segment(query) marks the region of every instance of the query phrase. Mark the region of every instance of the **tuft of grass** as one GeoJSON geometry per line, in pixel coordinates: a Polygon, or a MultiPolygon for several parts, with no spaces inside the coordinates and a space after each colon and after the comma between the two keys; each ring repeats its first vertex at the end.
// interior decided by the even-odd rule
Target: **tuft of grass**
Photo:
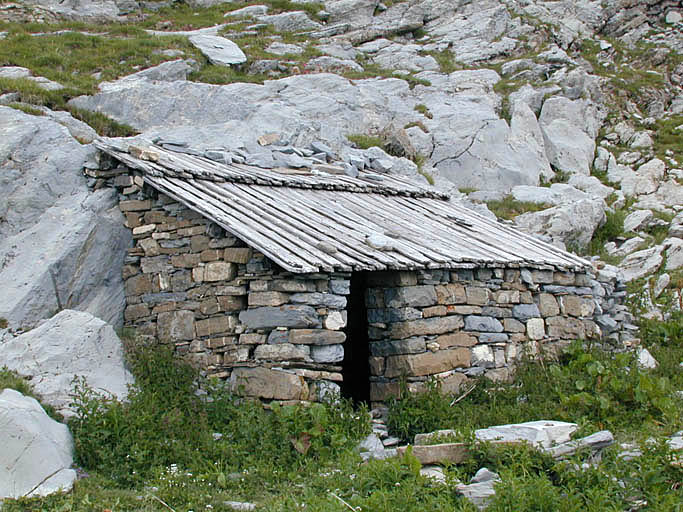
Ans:
{"type": "Polygon", "coordinates": [[[433,119],[433,114],[431,113],[426,105],[422,104],[419,104],[415,105],[414,110],[420,113],[429,119],[433,119]]]}
{"type": "Polygon", "coordinates": [[[582,254],[599,255],[601,259],[608,262],[615,261],[606,252],[604,248],[605,244],[625,235],[624,230],[624,220],[628,213],[626,206],[625,208],[606,212],[606,220],[604,224],[596,229],[590,242],[586,248],[580,251],[582,254]]]}
{"type": "Polygon", "coordinates": [[[353,144],[360,149],[368,149],[371,147],[376,147],[383,148],[384,144],[383,140],[380,136],[360,134],[350,134],[345,137],[353,144]]]}
{"type": "Polygon", "coordinates": [[[550,205],[542,203],[526,202],[516,200],[511,196],[508,195],[501,200],[497,200],[489,201],[486,203],[489,209],[498,217],[507,220],[511,220],[523,213],[541,211],[552,206],[550,205]]]}
{"type": "Polygon", "coordinates": [[[454,53],[449,49],[445,49],[441,51],[430,51],[425,53],[433,57],[437,61],[441,73],[448,74],[463,69],[463,66],[456,63],[454,53]]]}
{"type": "Polygon", "coordinates": [[[0,329],[6,329],[8,326],[8,321],[6,318],[2,317],[0,317],[0,329]]]}
{"type": "Polygon", "coordinates": [[[425,133],[429,133],[429,129],[420,121],[412,121],[414,122],[407,123],[404,127],[404,129],[407,129],[413,127],[418,127],[425,133]]]}

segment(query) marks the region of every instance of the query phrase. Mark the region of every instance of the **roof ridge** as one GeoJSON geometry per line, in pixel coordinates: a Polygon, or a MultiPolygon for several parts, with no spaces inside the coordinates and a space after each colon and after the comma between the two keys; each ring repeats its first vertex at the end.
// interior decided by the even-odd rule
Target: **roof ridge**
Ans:
{"type": "Polygon", "coordinates": [[[199,180],[223,183],[224,182],[264,186],[322,190],[368,194],[449,200],[451,195],[415,184],[396,176],[376,172],[360,171],[358,178],[343,174],[343,168],[329,164],[314,165],[310,172],[287,168],[264,169],[240,163],[217,162],[217,150],[209,150],[202,152],[183,146],[181,151],[175,151],[152,142],[141,141],[136,144],[115,139],[100,139],[94,141],[95,146],[102,151],[149,176],[173,178],[184,180],[199,180]],[[206,155],[212,151],[211,158],[206,155]]]}

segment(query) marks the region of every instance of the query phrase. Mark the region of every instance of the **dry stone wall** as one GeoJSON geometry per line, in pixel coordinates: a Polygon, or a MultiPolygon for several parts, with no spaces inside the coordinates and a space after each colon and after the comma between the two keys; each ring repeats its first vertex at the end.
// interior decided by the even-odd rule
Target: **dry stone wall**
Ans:
{"type": "Polygon", "coordinates": [[[152,189],[134,199],[123,198],[119,205],[133,234],[135,246],[130,250],[123,270],[126,298],[125,323],[140,335],[165,344],[173,344],[177,353],[185,356],[214,376],[228,379],[233,389],[247,395],[276,400],[319,400],[325,393],[338,391],[342,379],[340,363],[344,356],[346,301],[350,283],[348,274],[316,274],[296,275],[283,271],[260,253],[193,211],[152,189]]]}
{"type": "Polygon", "coordinates": [[[512,365],[526,351],[532,355],[542,351],[555,350],[572,340],[600,336],[600,329],[593,320],[596,304],[591,286],[592,280],[589,274],[530,269],[481,268],[470,270],[435,270],[411,272],[378,273],[371,275],[366,298],[370,328],[371,401],[382,401],[399,392],[399,381],[404,375],[410,391],[423,390],[427,380],[436,376],[446,391],[457,391],[470,376],[485,375],[493,379],[508,379],[512,365]]]}

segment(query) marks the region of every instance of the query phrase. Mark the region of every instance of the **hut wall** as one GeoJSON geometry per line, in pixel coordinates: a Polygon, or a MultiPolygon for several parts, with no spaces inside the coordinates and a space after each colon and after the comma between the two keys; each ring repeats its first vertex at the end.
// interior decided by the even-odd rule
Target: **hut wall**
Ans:
{"type": "Polygon", "coordinates": [[[371,401],[382,401],[398,393],[400,378],[406,377],[409,391],[424,390],[426,380],[435,377],[439,379],[444,390],[456,392],[469,377],[483,375],[495,379],[506,380],[510,375],[510,369],[525,351],[530,354],[552,351],[564,346],[571,340],[600,336],[600,329],[593,320],[596,305],[591,286],[591,279],[586,273],[558,272],[551,270],[482,268],[471,270],[437,270],[410,272],[378,273],[372,276],[366,296],[370,334],[371,401]]]}
{"type": "Polygon", "coordinates": [[[317,274],[295,275],[283,271],[261,254],[199,215],[162,194],[147,194],[143,200],[121,200],[120,205],[135,241],[123,270],[127,305],[124,316],[126,326],[135,328],[138,334],[174,346],[177,353],[185,356],[212,375],[229,379],[234,390],[267,399],[284,400],[318,400],[327,392],[338,390],[338,384],[342,379],[339,363],[343,360],[346,318],[346,296],[349,292],[349,274],[317,274]]]}

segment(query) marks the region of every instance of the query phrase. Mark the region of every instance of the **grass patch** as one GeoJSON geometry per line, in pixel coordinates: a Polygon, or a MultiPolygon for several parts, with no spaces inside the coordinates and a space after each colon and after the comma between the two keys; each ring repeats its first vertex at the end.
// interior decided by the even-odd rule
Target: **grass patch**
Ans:
{"type": "Polygon", "coordinates": [[[508,195],[501,200],[493,200],[486,203],[489,209],[498,217],[507,220],[511,220],[522,213],[542,211],[552,206],[550,205],[542,203],[527,202],[515,200],[512,196],[508,195]]]}
{"type": "Polygon", "coordinates": [[[429,129],[420,121],[412,121],[414,122],[407,123],[404,127],[406,130],[412,127],[418,127],[425,133],[429,133],[429,129]]]}
{"type": "Polygon", "coordinates": [[[358,148],[365,150],[371,147],[376,147],[383,148],[384,144],[382,137],[373,135],[357,134],[350,134],[345,137],[358,148]]]}
{"type": "Polygon", "coordinates": [[[680,162],[683,161],[683,129],[675,129],[679,126],[683,125],[683,115],[679,115],[664,119],[658,119],[655,124],[655,134],[654,139],[656,156],[667,162],[667,150],[673,152],[673,158],[680,162]]]}
{"type": "Polygon", "coordinates": [[[619,258],[616,259],[608,255],[604,246],[608,243],[616,240],[617,238],[625,236],[624,229],[624,220],[628,214],[628,208],[634,200],[629,200],[623,209],[616,209],[613,211],[606,211],[606,220],[604,224],[596,229],[590,242],[586,248],[578,251],[581,255],[599,255],[601,259],[609,263],[618,262],[619,258]]]}
{"type": "Polygon", "coordinates": [[[7,328],[9,324],[7,319],[3,317],[0,317],[0,329],[5,329],[7,328]]]}
{"type": "Polygon", "coordinates": [[[441,51],[434,51],[424,52],[428,55],[432,56],[436,61],[438,63],[440,72],[445,74],[449,74],[455,71],[463,69],[463,66],[456,63],[454,53],[449,49],[445,49],[441,51]]]}
{"type": "Polygon", "coordinates": [[[643,343],[664,356],[663,349],[670,351],[666,359],[673,363],[654,372],[638,370],[634,353],[609,354],[576,341],[555,359],[551,357],[542,362],[526,359],[516,369],[514,385],[502,385],[483,379],[478,381],[474,390],[456,405],[452,396],[442,394],[436,381],[430,382],[426,392],[419,394],[403,393],[402,398],[391,401],[388,424],[391,433],[406,441],[411,441],[415,434],[442,429],[452,429],[459,432],[462,440],[469,439],[474,429],[505,423],[530,421],[541,417],[580,423],[579,435],[585,435],[604,428],[617,432],[629,432],[636,430],[645,435],[660,433],[672,434],[680,428],[682,409],[674,394],[682,383],[680,373],[676,366],[683,355],[683,337],[673,338],[681,331],[680,322],[682,317],[678,315],[667,323],[646,323],[641,332],[643,343]]]}
{"type": "MultiPolygon", "coordinates": [[[[617,449],[606,449],[596,467],[580,468],[581,457],[561,464],[526,446],[495,448],[485,443],[473,448],[473,458],[463,465],[444,468],[447,485],[434,484],[419,474],[420,464],[411,456],[362,464],[354,446],[371,428],[366,409],[353,409],[348,402],[303,406],[274,406],[270,412],[256,402],[235,398],[220,382],[208,382],[173,356],[168,349],[133,345],[127,354],[137,382],[126,405],[99,397],[80,384],[75,395],[79,415],[70,422],[77,446],[77,459],[89,477],[77,481],[72,492],[43,498],[4,501],[3,512],[58,510],[216,510],[228,512],[225,501],[253,501],[262,510],[287,512],[300,509],[328,512],[343,510],[339,497],[352,507],[375,511],[475,511],[475,507],[454,492],[455,480],[467,481],[482,465],[501,474],[502,481],[488,510],[547,510],[596,511],[629,509],[629,499],[645,499],[659,510],[672,510],[681,501],[680,470],[669,464],[673,456],[663,443],[640,443],[644,456],[629,462],[619,458],[617,449]]],[[[683,385],[677,363],[683,355],[679,327],[652,323],[643,328],[642,339],[661,362],[668,353],[671,361],[652,372],[638,371],[631,354],[607,355],[575,342],[560,358],[524,362],[519,368],[513,386],[481,380],[469,395],[456,404],[432,382],[425,394],[408,396],[391,404],[390,428],[407,439],[415,433],[440,428],[455,428],[463,440],[472,439],[472,429],[489,425],[546,418],[579,422],[581,436],[602,428],[612,428],[620,441],[643,441],[646,437],[668,435],[680,428],[681,406],[672,393],[683,385]]]]}
{"type": "Polygon", "coordinates": [[[420,113],[429,119],[433,119],[433,114],[431,113],[426,105],[422,104],[416,104],[414,108],[415,111],[420,113]]]}

